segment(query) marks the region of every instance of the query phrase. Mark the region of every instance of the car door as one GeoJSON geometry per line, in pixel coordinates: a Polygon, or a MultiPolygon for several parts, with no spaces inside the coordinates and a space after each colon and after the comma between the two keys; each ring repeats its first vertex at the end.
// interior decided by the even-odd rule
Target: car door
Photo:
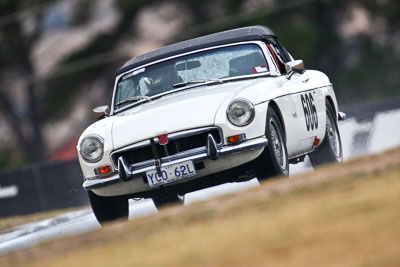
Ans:
{"type": "Polygon", "coordinates": [[[316,137],[321,135],[324,130],[325,120],[325,102],[323,93],[318,83],[317,79],[313,78],[311,71],[306,71],[302,74],[294,74],[291,79],[294,87],[295,87],[294,92],[289,96],[294,104],[296,109],[297,127],[296,136],[297,142],[297,153],[302,154],[313,150],[316,137]]]}
{"type": "Polygon", "coordinates": [[[319,99],[321,94],[318,89],[312,88],[313,84],[308,84],[309,75],[307,73],[301,74],[294,74],[288,79],[286,75],[279,76],[279,80],[283,83],[280,89],[281,97],[276,98],[275,101],[277,103],[283,117],[285,129],[286,129],[286,143],[289,157],[295,157],[311,150],[316,133],[320,127],[320,114],[317,113],[321,108],[319,104],[319,99]]]}
{"type": "Polygon", "coordinates": [[[275,71],[279,76],[278,80],[281,85],[280,90],[281,97],[276,100],[283,116],[286,133],[286,141],[289,157],[293,157],[313,150],[314,140],[320,130],[321,111],[323,115],[325,111],[325,106],[320,104],[323,102],[323,94],[318,88],[317,79],[313,79],[309,70],[302,73],[286,73],[283,60],[281,56],[283,52],[278,52],[280,48],[272,44],[266,44],[266,52],[271,63],[271,69],[275,69],[275,71]]]}

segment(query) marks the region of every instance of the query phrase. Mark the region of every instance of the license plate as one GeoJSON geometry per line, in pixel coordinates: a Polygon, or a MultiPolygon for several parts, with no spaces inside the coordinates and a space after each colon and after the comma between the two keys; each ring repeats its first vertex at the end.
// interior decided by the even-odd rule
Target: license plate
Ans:
{"type": "Polygon", "coordinates": [[[184,162],[165,166],[161,167],[161,176],[158,175],[156,170],[146,172],[146,176],[150,187],[168,183],[186,178],[191,177],[196,175],[196,170],[195,170],[193,162],[189,160],[184,162]]]}

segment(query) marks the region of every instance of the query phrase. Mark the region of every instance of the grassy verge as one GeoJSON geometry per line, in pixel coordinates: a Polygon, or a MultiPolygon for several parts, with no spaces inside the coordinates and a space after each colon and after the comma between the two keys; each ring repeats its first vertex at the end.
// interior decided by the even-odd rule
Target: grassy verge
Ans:
{"type": "Polygon", "coordinates": [[[20,266],[25,264],[31,266],[398,266],[400,259],[400,148],[383,154],[360,159],[340,165],[332,165],[292,179],[276,179],[264,182],[259,188],[185,207],[175,207],[166,208],[156,215],[128,222],[119,222],[111,224],[99,230],[84,235],[47,242],[30,249],[0,256],[0,266],[20,266]]]}

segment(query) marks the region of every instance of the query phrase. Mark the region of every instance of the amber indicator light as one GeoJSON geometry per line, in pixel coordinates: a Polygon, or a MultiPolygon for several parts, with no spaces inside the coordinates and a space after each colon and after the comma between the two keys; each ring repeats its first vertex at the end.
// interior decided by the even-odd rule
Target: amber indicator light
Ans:
{"type": "Polygon", "coordinates": [[[229,136],[228,139],[228,143],[234,143],[239,141],[239,136],[237,135],[233,135],[235,136],[229,136]]]}
{"type": "Polygon", "coordinates": [[[95,173],[98,175],[99,174],[104,174],[110,172],[111,168],[110,170],[110,166],[106,165],[107,166],[102,166],[95,169],[95,173]]]}
{"type": "Polygon", "coordinates": [[[242,141],[244,141],[246,139],[246,135],[243,133],[241,134],[235,135],[227,137],[228,144],[229,143],[236,143],[242,141]]]}

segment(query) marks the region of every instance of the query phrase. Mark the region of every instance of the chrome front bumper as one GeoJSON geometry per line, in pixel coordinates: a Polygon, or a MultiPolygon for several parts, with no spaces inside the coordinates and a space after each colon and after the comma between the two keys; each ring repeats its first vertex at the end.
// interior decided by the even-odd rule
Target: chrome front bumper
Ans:
{"type": "MultiPolygon", "coordinates": [[[[190,154],[183,154],[174,158],[174,159],[167,162],[162,161],[161,166],[162,167],[179,163],[191,160],[195,163],[203,162],[209,160],[216,160],[220,157],[223,157],[239,153],[264,147],[268,145],[268,141],[266,137],[261,137],[249,140],[248,140],[235,145],[228,145],[217,147],[217,151],[209,151],[212,150],[209,146],[190,154]]],[[[125,176],[128,176],[129,180],[132,179],[145,176],[145,173],[149,171],[153,171],[157,169],[155,159],[153,165],[139,168],[130,166],[123,160],[119,160],[120,167],[119,165],[120,173],[122,169],[125,176]]],[[[114,175],[104,178],[88,179],[83,183],[83,187],[85,190],[89,190],[107,186],[114,183],[125,182],[126,179],[121,179],[119,173],[115,173],[114,175]]]]}

